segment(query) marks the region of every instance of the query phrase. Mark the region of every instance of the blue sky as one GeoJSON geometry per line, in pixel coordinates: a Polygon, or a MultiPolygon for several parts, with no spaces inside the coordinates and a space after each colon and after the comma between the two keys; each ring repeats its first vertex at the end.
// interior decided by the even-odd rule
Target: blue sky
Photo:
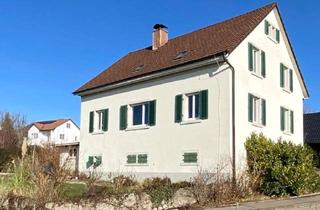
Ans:
{"type": "MultiPolygon", "coordinates": [[[[13,0],[0,0],[0,111],[7,111],[24,114],[29,121],[44,120],[58,118],[72,118],[79,124],[80,110],[80,98],[71,94],[74,90],[110,65],[128,52],[151,45],[151,38],[152,26],[156,23],[162,23],[168,26],[170,38],[213,24],[262,6],[272,1],[265,0],[225,0],[221,1],[205,0],[198,1],[184,0],[154,0],[134,1],[112,0],[97,0],[93,1],[81,0],[31,0],[27,1],[13,0]]],[[[320,67],[319,39],[320,25],[320,2],[316,1],[289,0],[278,0],[280,10],[310,93],[310,98],[305,103],[305,110],[310,111],[320,111],[320,93],[319,89],[320,67]]]]}

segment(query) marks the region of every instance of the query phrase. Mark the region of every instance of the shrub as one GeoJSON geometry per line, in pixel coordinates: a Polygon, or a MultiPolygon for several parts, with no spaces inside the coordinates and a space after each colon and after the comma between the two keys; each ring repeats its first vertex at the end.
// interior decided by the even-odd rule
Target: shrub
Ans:
{"type": "Polygon", "coordinates": [[[225,170],[225,167],[218,166],[218,167],[211,171],[206,171],[200,170],[197,176],[192,179],[191,186],[190,190],[197,202],[200,206],[213,205],[219,205],[239,201],[239,200],[247,197],[252,194],[252,190],[251,186],[250,181],[246,173],[239,173],[235,180],[229,172],[225,170]]]}
{"type": "Polygon", "coordinates": [[[174,186],[171,182],[170,178],[166,177],[162,178],[156,177],[154,178],[149,178],[144,180],[142,184],[143,190],[144,191],[149,195],[152,202],[156,207],[160,206],[163,201],[169,201],[173,196],[176,190],[174,186]]]}
{"type": "Polygon", "coordinates": [[[289,195],[298,195],[307,192],[313,192],[319,184],[319,177],[315,172],[313,159],[314,153],[309,147],[305,147],[301,145],[296,145],[290,142],[279,140],[278,142],[274,142],[263,135],[252,134],[246,141],[245,146],[247,152],[248,170],[251,177],[259,177],[257,184],[257,189],[267,195],[274,195],[278,196],[289,195]]]}

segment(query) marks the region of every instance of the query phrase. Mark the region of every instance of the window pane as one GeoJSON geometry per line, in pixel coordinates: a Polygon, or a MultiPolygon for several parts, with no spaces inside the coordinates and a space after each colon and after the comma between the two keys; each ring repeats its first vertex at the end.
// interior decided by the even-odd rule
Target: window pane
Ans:
{"type": "Polygon", "coordinates": [[[145,108],[144,112],[144,116],[145,120],[144,118],[144,124],[149,124],[149,103],[145,103],[147,104],[144,104],[145,108]]]}
{"type": "Polygon", "coordinates": [[[135,105],[137,106],[133,106],[133,125],[141,125],[142,123],[142,105],[135,105]]]}
{"type": "Polygon", "coordinates": [[[188,118],[193,118],[193,95],[189,95],[191,96],[188,96],[188,118]]]}
{"type": "Polygon", "coordinates": [[[196,94],[195,97],[195,118],[199,118],[199,112],[200,100],[199,102],[200,98],[199,94],[196,94]]]}

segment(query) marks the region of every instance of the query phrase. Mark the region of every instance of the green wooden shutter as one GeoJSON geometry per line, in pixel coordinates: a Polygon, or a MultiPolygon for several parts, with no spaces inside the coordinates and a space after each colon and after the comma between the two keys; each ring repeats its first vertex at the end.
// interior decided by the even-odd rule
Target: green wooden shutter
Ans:
{"type": "Polygon", "coordinates": [[[279,44],[280,42],[280,32],[277,28],[276,30],[276,40],[279,44]]]}
{"type": "Polygon", "coordinates": [[[183,162],[186,163],[197,163],[198,160],[197,156],[199,155],[195,152],[187,152],[189,153],[184,153],[183,158],[183,162]]]}
{"type": "Polygon", "coordinates": [[[261,50],[261,73],[263,77],[266,77],[266,63],[265,52],[261,50]]]}
{"type": "Polygon", "coordinates": [[[284,87],[284,66],[281,62],[280,64],[280,85],[283,89],[284,87]]]}
{"type": "Polygon", "coordinates": [[[107,109],[103,110],[103,116],[102,129],[103,131],[107,131],[108,129],[108,119],[109,111],[110,110],[107,109]]]}
{"type": "Polygon", "coordinates": [[[135,164],[136,162],[136,157],[137,159],[136,155],[127,155],[127,164],[135,164]]]}
{"type": "Polygon", "coordinates": [[[248,95],[248,120],[249,122],[253,122],[253,95],[249,94],[248,95]]]}
{"type": "Polygon", "coordinates": [[[200,105],[200,119],[208,119],[208,90],[204,90],[200,92],[200,101],[199,99],[200,105]]]}
{"type": "Polygon", "coordinates": [[[266,103],[265,99],[261,99],[262,101],[261,100],[262,115],[262,125],[264,125],[265,127],[266,123],[266,103]]]}
{"type": "Polygon", "coordinates": [[[182,95],[177,95],[175,98],[175,123],[180,123],[182,120],[182,95]]]}
{"type": "Polygon", "coordinates": [[[102,161],[102,156],[95,156],[94,168],[95,167],[99,167],[97,166],[101,165],[102,161]]]}
{"type": "Polygon", "coordinates": [[[94,111],[90,112],[89,117],[89,133],[92,133],[94,129],[94,112],[92,112],[94,111]]]}
{"type": "Polygon", "coordinates": [[[290,90],[292,93],[293,89],[293,71],[294,70],[290,69],[290,90]]]}
{"type": "Polygon", "coordinates": [[[285,129],[285,110],[282,106],[280,109],[281,126],[281,131],[284,131],[285,129]]]}
{"type": "Polygon", "coordinates": [[[147,154],[139,154],[138,157],[138,163],[141,164],[146,164],[148,162],[148,158],[147,154]]]}
{"type": "Polygon", "coordinates": [[[291,133],[294,133],[294,113],[292,110],[290,113],[291,127],[291,133]]]}
{"type": "Polygon", "coordinates": [[[264,28],[265,30],[265,34],[268,35],[269,35],[269,22],[265,20],[265,28],[264,28]]]}
{"type": "Polygon", "coordinates": [[[253,54],[252,56],[253,47],[251,43],[248,43],[248,66],[250,71],[253,71],[253,54]]]}
{"type": "Polygon", "coordinates": [[[120,107],[120,130],[125,130],[127,127],[127,105],[124,105],[120,107]]]}
{"type": "Polygon", "coordinates": [[[154,101],[150,101],[149,104],[149,124],[150,126],[154,126],[156,123],[156,100],[152,100],[154,101]]]}
{"type": "Polygon", "coordinates": [[[93,163],[93,156],[89,156],[88,159],[88,161],[86,163],[86,168],[89,168],[93,163]]]}

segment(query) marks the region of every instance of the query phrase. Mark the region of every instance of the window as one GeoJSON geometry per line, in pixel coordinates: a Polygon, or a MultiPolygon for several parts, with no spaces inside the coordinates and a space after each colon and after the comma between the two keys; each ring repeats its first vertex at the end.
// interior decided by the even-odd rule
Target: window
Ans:
{"type": "Polygon", "coordinates": [[[175,98],[175,122],[178,123],[184,121],[204,119],[208,119],[208,90],[203,90],[199,92],[197,92],[178,95],[175,98]]]}
{"type": "Polygon", "coordinates": [[[283,64],[281,62],[280,67],[280,85],[284,90],[288,91],[293,92],[293,71],[283,64]]]}
{"type": "Polygon", "coordinates": [[[285,132],[286,133],[293,133],[294,131],[294,115],[293,111],[290,110],[286,108],[282,107],[281,108],[280,110],[281,114],[280,115],[281,119],[281,131],[285,132]]]}
{"type": "Polygon", "coordinates": [[[60,134],[59,137],[62,141],[65,137],[65,135],[64,134],[60,134]]]}
{"type": "Polygon", "coordinates": [[[149,163],[148,162],[148,155],[146,154],[130,154],[128,155],[127,156],[127,164],[141,164],[141,165],[149,163]]]}
{"type": "Polygon", "coordinates": [[[190,164],[197,163],[198,161],[198,153],[196,152],[187,152],[183,154],[183,163],[190,164]]]}
{"type": "Polygon", "coordinates": [[[88,162],[87,160],[86,165],[87,169],[91,167],[92,166],[94,168],[96,168],[102,164],[102,156],[88,156],[88,162]]]}
{"type": "Polygon", "coordinates": [[[250,42],[248,45],[249,66],[249,70],[256,75],[260,77],[265,77],[266,71],[265,52],[252,45],[250,42]]]}
{"type": "Polygon", "coordinates": [[[70,128],[71,126],[70,122],[69,124],[68,122],[66,125],[67,128],[70,128]]]}
{"type": "Polygon", "coordinates": [[[89,133],[97,132],[101,132],[109,130],[108,129],[108,120],[109,110],[107,109],[103,109],[105,110],[92,111],[90,112],[89,117],[89,133]]]}
{"type": "Polygon", "coordinates": [[[38,139],[38,133],[32,133],[31,136],[32,139],[38,139]]]}
{"type": "Polygon", "coordinates": [[[278,29],[273,25],[269,22],[267,21],[265,21],[265,34],[270,38],[277,43],[281,42],[280,41],[280,33],[279,29],[278,29]]]}
{"type": "Polygon", "coordinates": [[[265,100],[259,97],[249,94],[248,97],[248,114],[249,122],[251,122],[257,125],[266,125],[266,104],[265,100]]]}
{"type": "Polygon", "coordinates": [[[131,105],[132,109],[132,116],[133,114],[132,120],[132,124],[133,126],[142,125],[148,125],[149,121],[149,103],[141,103],[143,104],[139,104],[131,105]]]}
{"type": "Polygon", "coordinates": [[[125,130],[128,128],[127,127],[135,129],[144,128],[148,126],[154,126],[156,123],[156,100],[152,100],[154,101],[150,101],[139,103],[128,105],[124,105],[120,107],[120,118],[119,120],[120,130],[125,130]]]}
{"type": "Polygon", "coordinates": [[[75,148],[71,148],[73,149],[69,149],[69,157],[76,157],[77,155],[77,149],[75,148]]]}
{"type": "Polygon", "coordinates": [[[194,94],[190,94],[186,95],[188,103],[187,101],[187,103],[188,109],[187,107],[188,112],[187,115],[189,120],[190,119],[199,119],[199,108],[200,104],[199,97],[200,99],[199,93],[192,93],[194,94]]]}
{"type": "Polygon", "coordinates": [[[77,141],[77,136],[75,136],[75,141],[77,141]]]}
{"type": "Polygon", "coordinates": [[[103,116],[104,112],[101,110],[96,112],[97,117],[96,130],[97,131],[102,131],[103,125],[103,116]]]}

